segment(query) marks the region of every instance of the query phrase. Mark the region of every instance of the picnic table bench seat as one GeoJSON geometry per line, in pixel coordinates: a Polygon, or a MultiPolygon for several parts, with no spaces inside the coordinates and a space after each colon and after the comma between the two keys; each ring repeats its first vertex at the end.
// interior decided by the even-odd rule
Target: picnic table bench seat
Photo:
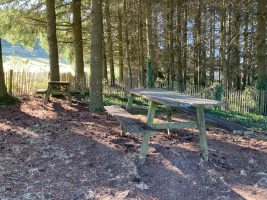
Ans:
{"type": "Polygon", "coordinates": [[[116,120],[120,123],[121,129],[121,136],[124,136],[126,131],[130,133],[131,135],[135,136],[139,136],[143,137],[141,148],[139,156],[139,163],[142,164],[146,161],[145,160],[148,150],[149,140],[150,136],[154,135],[159,133],[159,132],[146,126],[147,127],[143,127],[139,119],[138,119],[133,115],[128,112],[119,106],[115,105],[110,105],[112,106],[106,106],[104,107],[107,112],[107,113],[116,118],[116,120]]]}
{"type": "Polygon", "coordinates": [[[35,93],[38,94],[42,94],[42,95],[46,94],[47,90],[48,89],[37,89],[35,93]]]}
{"type": "MultiPolygon", "coordinates": [[[[45,95],[47,91],[47,89],[37,89],[35,93],[38,94],[45,95]]],[[[76,89],[71,89],[71,95],[76,95],[81,93],[82,92],[76,89]]]]}

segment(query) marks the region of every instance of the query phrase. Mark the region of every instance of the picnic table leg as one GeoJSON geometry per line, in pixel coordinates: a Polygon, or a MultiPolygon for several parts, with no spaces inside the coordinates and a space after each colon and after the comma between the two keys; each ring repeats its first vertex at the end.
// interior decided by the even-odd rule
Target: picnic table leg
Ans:
{"type": "Polygon", "coordinates": [[[199,134],[200,146],[202,154],[202,156],[203,160],[207,161],[208,159],[208,147],[207,142],[206,129],[205,122],[204,111],[204,107],[200,106],[202,107],[196,107],[197,113],[197,118],[199,130],[199,134]]]}
{"type": "Polygon", "coordinates": [[[72,104],[72,99],[71,92],[70,85],[67,85],[67,95],[70,107],[72,104]]]}
{"type": "Polygon", "coordinates": [[[45,95],[44,103],[47,104],[48,103],[51,92],[51,87],[49,83],[48,88],[45,95]]]}
{"type": "Polygon", "coordinates": [[[133,94],[130,93],[129,95],[127,104],[126,109],[128,111],[130,111],[132,107],[134,97],[133,94]]]}
{"type": "Polygon", "coordinates": [[[121,130],[120,134],[121,136],[125,136],[126,131],[125,130],[122,126],[121,124],[120,126],[120,130],[121,130]]]}
{"type": "MultiPolygon", "coordinates": [[[[168,108],[166,118],[167,116],[167,122],[171,122],[172,120],[172,108],[168,108]]],[[[169,135],[171,135],[171,133],[170,129],[167,129],[168,136],[169,135]]]]}
{"type": "Polygon", "coordinates": [[[153,121],[155,114],[156,109],[156,105],[153,101],[149,101],[149,108],[147,118],[147,125],[151,127],[152,127],[153,123],[153,121]]]}
{"type": "Polygon", "coordinates": [[[143,135],[143,138],[140,152],[139,159],[139,164],[144,164],[148,151],[149,143],[150,134],[148,133],[147,133],[143,135]]]}

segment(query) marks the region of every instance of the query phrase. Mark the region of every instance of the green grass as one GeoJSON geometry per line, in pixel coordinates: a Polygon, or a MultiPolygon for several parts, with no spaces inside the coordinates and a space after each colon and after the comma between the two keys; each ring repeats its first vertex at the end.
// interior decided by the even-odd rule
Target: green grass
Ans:
{"type": "Polygon", "coordinates": [[[11,105],[18,104],[22,102],[17,98],[9,95],[7,96],[0,96],[0,106],[11,105]]]}
{"type": "Polygon", "coordinates": [[[260,115],[249,113],[240,113],[231,111],[219,110],[215,110],[207,109],[206,112],[210,114],[214,115],[220,118],[226,119],[229,121],[235,122],[240,124],[246,127],[261,131],[267,131],[267,116],[260,115]]]}
{"type": "MultiPolygon", "coordinates": [[[[104,99],[104,105],[119,105],[123,107],[126,107],[128,98],[126,97],[121,97],[117,95],[104,95],[103,101],[104,99]]],[[[143,100],[142,101],[140,100],[135,100],[133,101],[133,105],[135,108],[142,109],[147,109],[148,103],[147,105],[147,101],[143,100]]]]}
{"type": "MultiPolygon", "coordinates": [[[[122,97],[118,95],[108,95],[104,94],[103,97],[104,104],[105,106],[110,105],[119,105],[125,108],[127,104],[128,98],[126,97],[122,97]]],[[[147,101],[143,100],[142,101],[138,100],[134,100],[133,102],[133,106],[136,108],[141,109],[147,109],[148,106],[147,101]]],[[[89,94],[87,91],[86,93],[82,93],[78,95],[76,95],[77,98],[82,99],[88,102],[89,102],[89,94]]]]}

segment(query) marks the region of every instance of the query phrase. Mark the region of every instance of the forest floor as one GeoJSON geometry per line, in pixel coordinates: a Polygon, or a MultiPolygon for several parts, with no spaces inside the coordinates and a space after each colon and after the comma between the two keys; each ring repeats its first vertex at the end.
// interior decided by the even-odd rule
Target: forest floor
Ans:
{"type": "MultiPolygon", "coordinates": [[[[156,199],[169,200],[184,199],[223,200],[248,199],[267,200],[267,141],[261,138],[236,135],[219,128],[208,126],[209,162],[200,162],[197,130],[191,129],[173,131],[172,136],[167,136],[164,132],[152,138],[150,146],[148,158],[143,166],[138,166],[136,162],[140,145],[140,139],[129,136],[125,137],[119,137],[119,127],[115,119],[103,113],[90,112],[86,103],[76,101],[73,107],[68,106],[65,100],[54,99],[47,105],[43,105],[41,98],[32,98],[19,105],[0,108],[0,200],[20,199],[24,200],[31,199],[35,200],[48,199],[58,200],[109,199],[119,200],[124,199],[156,199]]],[[[189,120],[193,117],[183,113],[178,113],[175,120],[189,120]]],[[[139,117],[144,119],[144,115],[139,117]]]]}

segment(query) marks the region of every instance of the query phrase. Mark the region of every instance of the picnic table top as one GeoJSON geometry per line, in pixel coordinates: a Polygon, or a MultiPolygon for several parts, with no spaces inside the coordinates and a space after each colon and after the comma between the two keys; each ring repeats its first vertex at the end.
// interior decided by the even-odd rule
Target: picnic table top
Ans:
{"type": "Polygon", "coordinates": [[[180,93],[174,91],[170,91],[162,89],[150,89],[146,88],[144,89],[135,89],[129,90],[130,93],[144,98],[151,101],[161,104],[177,107],[178,106],[196,106],[194,107],[201,106],[209,106],[222,105],[222,102],[217,101],[203,98],[200,98],[180,93]]]}
{"type": "Polygon", "coordinates": [[[67,81],[50,81],[47,83],[52,84],[59,84],[66,85],[71,83],[67,81]]]}

